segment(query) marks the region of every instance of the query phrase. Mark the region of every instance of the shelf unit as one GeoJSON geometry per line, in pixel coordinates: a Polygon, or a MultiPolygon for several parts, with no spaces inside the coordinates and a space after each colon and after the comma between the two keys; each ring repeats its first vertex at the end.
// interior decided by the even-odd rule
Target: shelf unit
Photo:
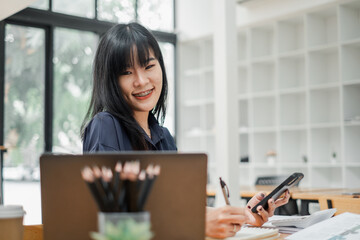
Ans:
{"type": "Polygon", "coordinates": [[[181,83],[179,87],[178,95],[181,100],[178,105],[179,111],[178,117],[179,127],[177,137],[177,143],[179,151],[190,152],[206,152],[208,155],[208,166],[209,176],[215,176],[214,157],[214,143],[215,139],[214,128],[214,80],[212,64],[213,54],[212,48],[213,46],[211,38],[204,38],[196,41],[182,43],[181,52],[179,52],[180,66],[180,74],[181,83]]]}
{"type": "MultiPolygon", "coordinates": [[[[238,109],[234,109],[234,114],[238,114],[239,157],[230,161],[239,161],[239,180],[241,185],[253,185],[258,176],[279,174],[286,175],[299,170],[306,175],[300,186],[309,187],[358,187],[360,183],[360,18],[360,0],[341,0],[264,22],[255,23],[239,28],[237,36],[238,109]]],[[[178,141],[179,151],[194,151],[203,150],[209,154],[209,162],[210,182],[216,171],[213,167],[214,163],[214,100],[214,86],[212,57],[212,37],[201,38],[179,43],[180,57],[180,103],[178,141]],[[185,104],[194,100],[197,104],[185,104]]]]}

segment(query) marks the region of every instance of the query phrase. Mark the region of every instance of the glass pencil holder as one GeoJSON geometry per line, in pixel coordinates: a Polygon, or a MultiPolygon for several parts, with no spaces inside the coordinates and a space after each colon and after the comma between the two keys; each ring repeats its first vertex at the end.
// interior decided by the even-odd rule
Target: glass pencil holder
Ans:
{"type": "Polygon", "coordinates": [[[153,235],[151,231],[150,213],[146,211],[142,212],[98,212],[98,233],[92,233],[92,239],[100,239],[105,236],[112,237],[108,239],[119,239],[150,240],[153,235]]]}

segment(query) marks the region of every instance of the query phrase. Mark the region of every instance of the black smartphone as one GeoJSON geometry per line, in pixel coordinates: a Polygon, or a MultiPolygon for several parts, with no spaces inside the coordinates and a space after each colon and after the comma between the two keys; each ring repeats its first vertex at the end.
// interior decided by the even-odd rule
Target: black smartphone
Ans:
{"type": "Polygon", "coordinates": [[[261,205],[266,211],[268,208],[268,200],[273,197],[274,201],[282,195],[285,191],[289,189],[295,185],[304,177],[303,173],[296,173],[298,172],[294,173],[290,176],[277,187],[269,194],[255,206],[250,210],[254,213],[258,213],[257,208],[261,205]]]}

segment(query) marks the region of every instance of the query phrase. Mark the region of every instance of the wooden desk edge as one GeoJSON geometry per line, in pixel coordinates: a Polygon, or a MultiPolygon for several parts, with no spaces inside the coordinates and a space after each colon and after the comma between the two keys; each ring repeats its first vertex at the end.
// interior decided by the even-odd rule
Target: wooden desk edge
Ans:
{"type": "MultiPolygon", "coordinates": [[[[43,225],[25,225],[24,228],[24,240],[43,240],[43,225]]],[[[280,238],[278,239],[284,239],[291,234],[288,234],[280,233],[280,238]]]]}

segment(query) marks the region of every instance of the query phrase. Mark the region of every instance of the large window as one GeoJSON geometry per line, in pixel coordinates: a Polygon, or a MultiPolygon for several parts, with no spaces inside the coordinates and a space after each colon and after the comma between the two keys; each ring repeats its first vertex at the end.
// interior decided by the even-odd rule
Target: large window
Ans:
{"type": "Polygon", "coordinates": [[[174,2],[167,0],[155,0],[151,1],[145,0],[138,0],[138,16],[139,22],[151,29],[154,29],[166,31],[172,31],[174,26],[173,22],[174,16],[173,6],[174,2]]]}
{"type": "Polygon", "coordinates": [[[83,17],[92,18],[95,16],[95,3],[94,5],[95,0],[52,0],[52,10],[56,12],[59,12],[67,14],[79,16],[83,17]]]}
{"type": "Polygon", "coordinates": [[[4,184],[5,204],[22,204],[27,211],[28,216],[35,221],[40,218],[40,189],[39,184],[30,182],[34,179],[34,169],[38,169],[40,155],[44,150],[44,95],[45,71],[44,67],[45,57],[45,34],[43,29],[26,27],[8,24],[5,30],[5,76],[4,113],[4,145],[9,149],[4,159],[3,177],[8,181],[4,184]],[[22,182],[27,184],[18,184],[22,182]]]}
{"type": "Polygon", "coordinates": [[[36,224],[41,223],[41,214],[39,158],[43,152],[82,153],[82,146],[80,135],[80,127],[89,104],[92,85],[91,70],[93,59],[100,36],[115,23],[126,23],[132,21],[137,21],[154,31],[155,36],[159,40],[165,61],[169,84],[168,110],[165,125],[175,135],[175,55],[176,34],[172,33],[174,29],[174,0],[126,0],[122,1],[108,0],[38,0],[28,8],[0,22],[0,36],[4,36],[0,45],[0,87],[1,91],[0,110],[0,145],[4,145],[9,150],[4,155],[4,167],[3,171],[4,183],[4,204],[22,204],[27,212],[24,220],[26,224],[36,224]]]}
{"type": "MultiPolygon", "coordinates": [[[[44,150],[44,85],[45,81],[44,76],[45,43],[44,39],[45,35],[43,29],[39,29],[8,24],[5,30],[5,40],[6,44],[5,55],[5,89],[4,102],[5,108],[4,135],[5,145],[8,149],[7,158],[5,163],[8,167],[24,165],[29,167],[37,165],[39,154],[44,150]]],[[[12,178],[16,176],[10,176],[10,171],[4,171],[5,177],[12,178]]],[[[24,179],[29,176],[23,176],[24,179]]]]}
{"type": "Polygon", "coordinates": [[[99,3],[98,10],[98,16],[100,20],[119,22],[119,23],[128,22],[135,20],[136,14],[135,12],[136,2],[135,0],[124,0],[120,1],[116,0],[99,0],[98,3],[99,3]]]}
{"type": "Polygon", "coordinates": [[[79,131],[81,124],[88,108],[91,91],[91,71],[92,61],[98,40],[98,36],[94,33],[75,30],[62,28],[56,28],[54,32],[54,56],[53,60],[54,68],[54,102],[62,104],[54,104],[53,113],[53,152],[72,152],[74,153],[82,151],[82,146],[79,131]]]}

